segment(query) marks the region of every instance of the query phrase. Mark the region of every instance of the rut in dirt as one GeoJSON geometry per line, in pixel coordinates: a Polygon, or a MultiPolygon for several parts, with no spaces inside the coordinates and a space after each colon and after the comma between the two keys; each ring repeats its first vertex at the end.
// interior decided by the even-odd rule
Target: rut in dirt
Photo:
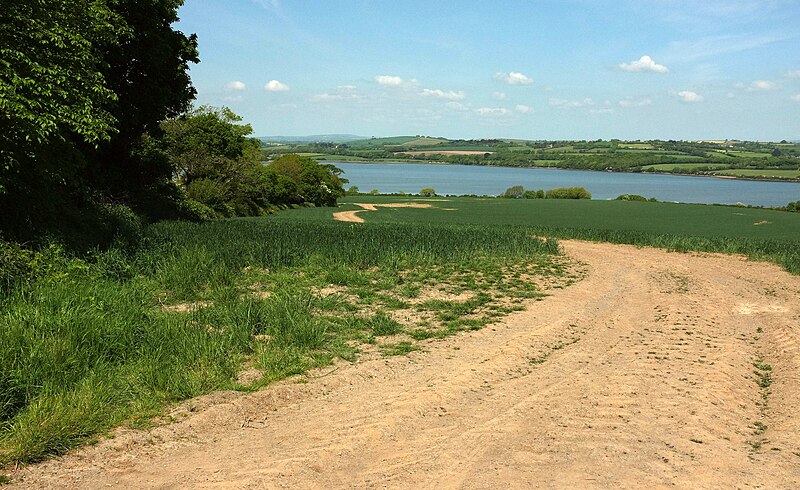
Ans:
{"type": "Polygon", "coordinates": [[[268,488],[277,487],[358,487],[437,488],[667,486],[800,488],[800,415],[800,352],[798,348],[800,280],[771,265],[728,256],[699,256],[626,246],[565,241],[566,253],[585,264],[587,275],[582,280],[481,331],[427,344],[426,351],[404,357],[345,364],[304,379],[307,383],[288,380],[251,395],[216,394],[213,404],[181,421],[146,432],[122,431],[116,438],[20,472],[22,487],[268,488]]]}

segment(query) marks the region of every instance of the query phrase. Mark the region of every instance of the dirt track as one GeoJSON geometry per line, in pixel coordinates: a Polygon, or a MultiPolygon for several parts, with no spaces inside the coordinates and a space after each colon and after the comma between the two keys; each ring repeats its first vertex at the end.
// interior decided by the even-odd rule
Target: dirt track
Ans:
{"type": "Polygon", "coordinates": [[[430,344],[407,357],[375,360],[323,370],[303,384],[291,380],[247,396],[221,393],[191,403],[184,420],[145,433],[129,431],[63,458],[22,470],[22,486],[102,488],[114,487],[313,488],[349,487],[440,488],[562,487],[800,488],[800,280],[771,265],[722,256],[703,257],[604,244],[563,242],[569,254],[588,265],[587,278],[507,318],[504,324],[430,344]],[[755,381],[754,360],[771,365],[772,385],[763,390],[755,381]],[[754,421],[769,427],[760,434],[754,421]]]}

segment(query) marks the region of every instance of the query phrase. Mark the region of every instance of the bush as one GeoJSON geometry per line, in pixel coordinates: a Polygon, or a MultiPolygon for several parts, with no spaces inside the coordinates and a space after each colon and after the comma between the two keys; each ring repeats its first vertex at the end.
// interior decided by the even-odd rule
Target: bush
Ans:
{"type": "Polygon", "coordinates": [[[545,191],[541,189],[534,191],[530,190],[526,190],[522,196],[526,199],[544,199],[545,197],[545,191]]]}
{"type": "Polygon", "coordinates": [[[657,202],[656,198],[645,198],[644,196],[633,194],[624,194],[617,197],[616,200],[629,201],[652,202],[657,202]]]}
{"type": "Polygon", "coordinates": [[[793,202],[789,202],[785,208],[786,211],[793,212],[800,212],[800,201],[797,201],[793,202]]]}
{"type": "Polygon", "coordinates": [[[522,185],[516,185],[518,186],[513,186],[507,189],[500,197],[505,198],[511,198],[518,199],[524,197],[525,191],[522,185]]]}
{"type": "Polygon", "coordinates": [[[550,199],[591,199],[591,193],[583,187],[573,187],[569,188],[557,188],[546,191],[545,198],[550,199]]]}

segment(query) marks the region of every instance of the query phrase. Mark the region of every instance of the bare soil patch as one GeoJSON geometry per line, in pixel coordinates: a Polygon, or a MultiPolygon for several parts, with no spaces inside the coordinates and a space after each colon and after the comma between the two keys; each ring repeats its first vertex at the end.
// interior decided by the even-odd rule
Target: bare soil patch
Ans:
{"type": "Polygon", "coordinates": [[[333,214],[333,219],[340,221],[361,223],[365,220],[357,214],[366,211],[377,211],[377,207],[398,208],[429,208],[433,206],[427,203],[405,202],[400,202],[398,203],[384,203],[380,204],[362,203],[352,203],[362,208],[361,210],[347,211],[337,212],[333,214]]]}
{"type": "Polygon", "coordinates": [[[587,266],[584,279],[527,306],[529,310],[508,315],[502,324],[424,344],[424,351],[403,356],[337,364],[248,395],[221,393],[186,402],[171,413],[176,422],[147,431],[119,430],[113,438],[54,460],[20,469],[13,476],[19,488],[415,488],[501,488],[506,487],[623,488],[800,488],[800,279],[770,264],[743,261],[737,257],[672,253],[629,246],[563,241],[567,253],[587,266]],[[769,385],[763,387],[768,365],[769,385]]]}

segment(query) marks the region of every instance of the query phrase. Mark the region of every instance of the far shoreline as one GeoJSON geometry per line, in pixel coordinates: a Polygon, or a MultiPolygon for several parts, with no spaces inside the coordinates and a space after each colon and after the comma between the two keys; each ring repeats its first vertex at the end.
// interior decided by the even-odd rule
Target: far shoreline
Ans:
{"type": "Polygon", "coordinates": [[[631,172],[608,170],[603,170],[557,167],[559,166],[522,166],[500,165],[487,165],[455,163],[436,161],[408,160],[349,160],[345,159],[339,160],[334,160],[327,158],[319,161],[323,163],[341,163],[364,164],[412,164],[455,165],[481,167],[493,167],[526,169],[557,170],[574,171],[603,172],[625,174],[643,174],[666,175],[685,177],[701,177],[734,180],[769,182],[800,183],[800,178],[764,178],[727,175],[695,174],[685,173],[678,173],[659,171],[649,171],[631,172]]]}

